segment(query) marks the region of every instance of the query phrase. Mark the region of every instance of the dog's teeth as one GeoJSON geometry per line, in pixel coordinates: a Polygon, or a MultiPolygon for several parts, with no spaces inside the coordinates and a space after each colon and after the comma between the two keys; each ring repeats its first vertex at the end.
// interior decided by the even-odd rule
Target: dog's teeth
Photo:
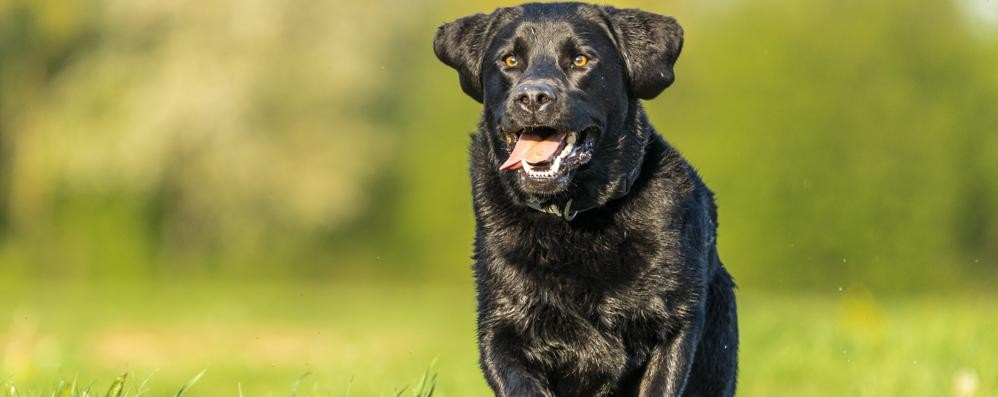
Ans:
{"type": "MultiPolygon", "coordinates": [[[[550,169],[550,171],[552,175],[558,171],[560,167],[560,163],[562,158],[562,156],[557,156],[559,157],[556,157],[550,169]]],[[[569,149],[567,146],[565,150],[569,149]]]]}
{"type": "Polygon", "coordinates": [[[556,160],[559,159],[563,159],[567,157],[571,153],[574,148],[574,145],[570,142],[566,144],[566,145],[562,151],[557,157],[556,160]]]}

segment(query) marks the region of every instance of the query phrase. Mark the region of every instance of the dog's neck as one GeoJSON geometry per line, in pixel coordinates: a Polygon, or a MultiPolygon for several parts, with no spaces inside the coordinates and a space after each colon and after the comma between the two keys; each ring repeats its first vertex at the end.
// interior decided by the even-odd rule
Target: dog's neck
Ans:
{"type": "Polygon", "coordinates": [[[616,188],[605,202],[601,202],[597,198],[586,196],[572,197],[558,204],[557,200],[540,200],[534,201],[527,199],[526,205],[535,210],[551,214],[562,218],[566,221],[571,221],[581,212],[587,211],[596,208],[623,197],[627,195],[641,171],[641,162],[632,168],[629,172],[616,183],[616,188]]]}

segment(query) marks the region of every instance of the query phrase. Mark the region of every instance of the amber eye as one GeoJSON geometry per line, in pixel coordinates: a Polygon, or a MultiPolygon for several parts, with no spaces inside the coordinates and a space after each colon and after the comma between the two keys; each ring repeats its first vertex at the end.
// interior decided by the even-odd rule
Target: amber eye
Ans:
{"type": "Polygon", "coordinates": [[[573,65],[577,67],[582,67],[586,66],[589,62],[589,58],[584,55],[577,55],[574,59],[573,61],[573,65]]]}
{"type": "Polygon", "coordinates": [[[513,68],[517,67],[519,64],[519,60],[516,56],[512,55],[508,55],[503,59],[503,63],[508,67],[513,68]]]}

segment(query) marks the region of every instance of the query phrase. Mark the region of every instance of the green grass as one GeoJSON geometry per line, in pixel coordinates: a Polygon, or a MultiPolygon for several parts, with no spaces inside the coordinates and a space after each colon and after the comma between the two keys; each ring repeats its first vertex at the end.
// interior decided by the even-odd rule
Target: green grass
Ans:
{"type": "MultiPolygon", "coordinates": [[[[71,381],[61,380],[47,392],[21,392],[14,383],[9,381],[0,382],[0,397],[40,397],[44,396],[55,397],[97,397],[103,395],[93,390],[93,384],[85,386],[79,384],[75,378],[71,381]]],[[[148,386],[149,378],[136,385],[127,385],[128,374],[124,373],[113,380],[104,397],[143,397],[149,392],[148,386]]],[[[407,386],[398,389],[391,395],[395,397],[411,396],[415,397],[433,397],[436,385],[436,374],[430,374],[430,368],[424,374],[417,385],[411,388],[407,386]]],[[[302,397],[332,397],[334,393],[327,391],[320,390],[317,382],[310,391],[300,390],[303,379],[310,374],[305,374],[293,383],[290,393],[290,397],[298,397],[300,392],[302,397]]],[[[202,370],[195,377],[179,388],[173,397],[181,397],[198,382],[206,371],[202,370]]],[[[237,388],[239,397],[245,397],[240,383],[237,388]]],[[[351,397],[350,387],[342,395],[346,397],[351,397]]]]}
{"type": "MultiPolygon", "coordinates": [[[[48,391],[40,393],[36,391],[21,392],[13,382],[8,381],[0,382],[0,397],[27,397],[38,396],[61,397],[96,397],[102,395],[106,397],[140,397],[147,394],[149,378],[136,385],[128,385],[128,373],[124,373],[115,378],[106,392],[102,394],[95,391],[93,384],[81,385],[76,378],[71,381],[62,379],[48,391]]],[[[206,372],[203,370],[188,382],[179,388],[173,397],[182,397],[206,372]]]]}
{"type": "MultiPolygon", "coordinates": [[[[176,396],[181,389],[185,396],[406,396],[431,391],[436,397],[489,395],[478,369],[475,341],[473,288],[470,282],[460,285],[414,285],[349,283],[307,284],[247,284],[177,283],[169,285],[102,284],[76,285],[68,284],[0,285],[0,396],[57,397],[70,384],[77,392],[67,396],[176,396]],[[194,387],[184,386],[201,370],[207,370],[194,387]],[[124,372],[119,395],[109,393],[124,372]]],[[[970,293],[911,297],[885,297],[858,286],[810,294],[767,294],[743,290],[739,294],[741,349],[739,388],[740,396],[998,396],[998,308],[994,295],[970,293]]]]}

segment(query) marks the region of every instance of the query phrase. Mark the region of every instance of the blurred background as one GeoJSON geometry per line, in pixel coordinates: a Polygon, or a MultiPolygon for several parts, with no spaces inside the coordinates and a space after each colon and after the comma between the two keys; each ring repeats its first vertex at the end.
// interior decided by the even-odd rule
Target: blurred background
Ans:
{"type": "MultiPolygon", "coordinates": [[[[283,394],[303,373],[312,393],[382,395],[415,383],[435,358],[439,396],[487,395],[487,388],[478,371],[470,254],[473,232],[466,149],[481,106],[461,93],[455,72],[437,61],[430,46],[438,24],[512,3],[490,1],[194,0],[0,0],[0,379],[38,392],[73,376],[103,388],[120,372],[151,378],[152,395],[166,395],[202,369],[208,372],[190,395],[283,394]]],[[[679,18],[687,34],[675,85],[645,106],[658,130],[694,164],[718,197],[721,257],[738,282],[742,340],[740,395],[998,395],[998,139],[998,3],[990,0],[901,1],[614,1],[679,18]]]]}

